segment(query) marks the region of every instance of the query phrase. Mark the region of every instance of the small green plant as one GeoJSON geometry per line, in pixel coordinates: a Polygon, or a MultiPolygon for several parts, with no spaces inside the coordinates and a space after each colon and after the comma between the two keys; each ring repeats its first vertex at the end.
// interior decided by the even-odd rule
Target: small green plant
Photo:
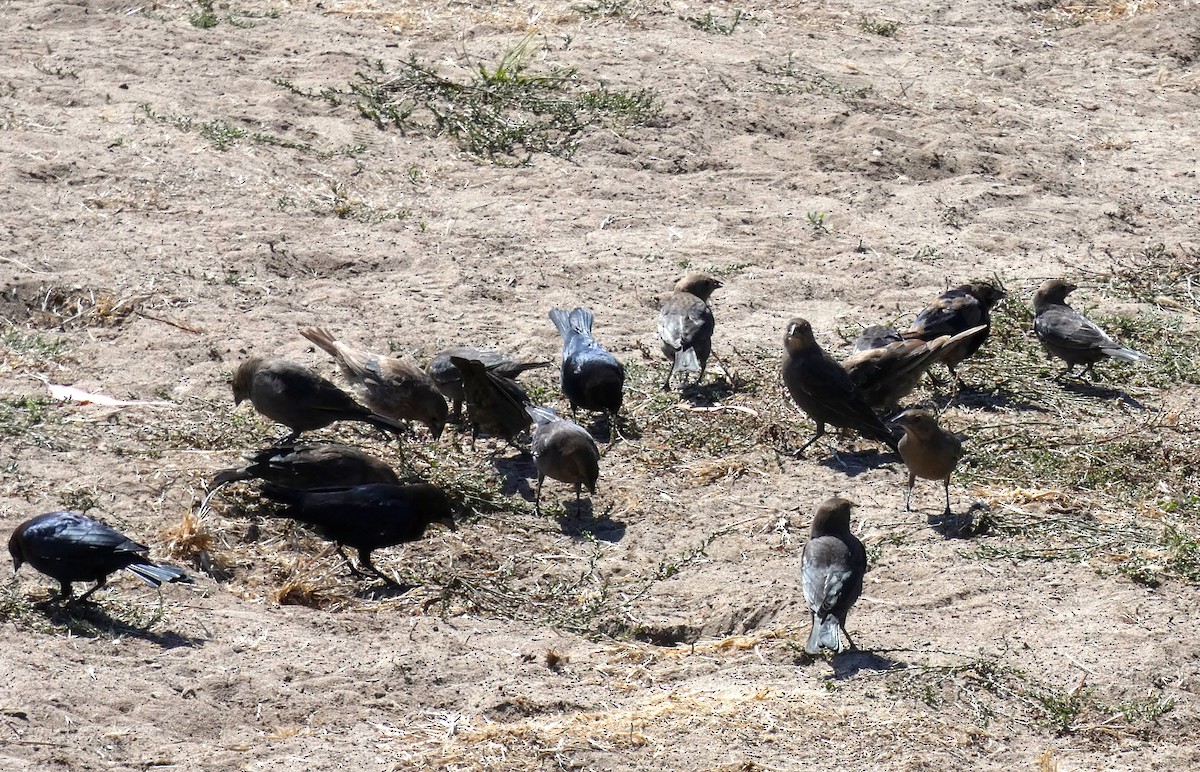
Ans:
{"type": "Polygon", "coordinates": [[[797,65],[793,54],[789,53],[782,66],[759,62],[755,64],[756,70],[769,78],[763,89],[779,95],[801,94],[814,94],[822,96],[835,96],[850,102],[857,102],[872,92],[872,86],[853,87],[837,82],[822,74],[805,71],[797,65]]]}
{"type": "Polygon", "coordinates": [[[201,29],[208,29],[217,26],[218,22],[218,18],[214,10],[214,0],[197,0],[198,10],[189,15],[189,22],[194,26],[201,29]]]}
{"type": "Polygon", "coordinates": [[[917,250],[913,257],[917,260],[935,261],[941,259],[942,256],[939,250],[935,247],[931,245],[926,245],[917,250]]]}
{"type": "Polygon", "coordinates": [[[900,22],[892,20],[875,17],[869,17],[865,15],[859,19],[859,28],[864,32],[885,37],[896,37],[900,27],[900,22]]]}
{"type": "Polygon", "coordinates": [[[591,1],[572,6],[573,11],[587,18],[635,18],[637,14],[637,3],[633,0],[589,0],[591,1]]]}
{"type": "Polygon", "coordinates": [[[727,23],[723,22],[711,12],[707,12],[702,16],[687,16],[681,17],[697,29],[710,34],[732,35],[741,21],[752,18],[748,12],[738,9],[731,20],[727,23]]]}
{"type": "Polygon", "coordinates": [[[827,233],[828,229],[826,223],[826,212],[811,211],[807,213],[807,220],[810,226],[814,231],[827,233]]]}

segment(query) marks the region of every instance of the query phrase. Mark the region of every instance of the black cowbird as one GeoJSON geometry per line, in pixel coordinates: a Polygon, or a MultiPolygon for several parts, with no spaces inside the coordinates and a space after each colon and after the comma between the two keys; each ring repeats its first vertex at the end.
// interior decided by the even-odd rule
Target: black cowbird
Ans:
{"type": "Polygon", "coordinates": [[[783,381],[794,401],[816,424],[816,434],[797,451],[798,456],[825,434],[826,424],[856,430],[865,437],[881,442],[896,450],[896,439],[867,404],[842,366],[826,354],[815,340],[810,323],[805,319],[796,317],[789,321],[785,341],[785,353],[782,371],[783,381]]]}
{"type": "Polygon", "coordinates": [[[414,420],[424,424],[435,439],[440,437],[448,416],[448,405],[432,378],[419,368],[403,360],[353,348],[337,341],[330,332],[322,328],[309,328],[299,330],[303,336],[330,354],[339,365],[344,377],[357,388],[366,406],[378,415],[401,420],[414,420]]]}
{"type": "Polygon", "coordinates": [[[212,480],[210,490],[233,481],[257,479],[296,489],[309,489],[342,486],[355,486],[373,483],[400,483],[396,474],[386,463],[356,448],[336,444],[282,445],[247,455],[248,465],[219,471],[212,480]]]}
{"type": "Polygon", "coordinates": [[[1003,290],[986,282],[962,285],[943,293],[918,315],[912,327],[902,333],[904,338],[931,341],[944,335],[954,336],[980,325],[984,328],[958,345],[944,349],[939,358],[947,367],[953,377],[957,380],[956,366],[980,349],[990,333],[990,310],[1007,295],[1003,290]]]}
{"type": "Polygon", "coordinates": [[[551,410],[542,407],[528,406],[526,410],[535,423],[531,446],[538,476],[535,498],[535,513],[540,514],[540,496],[545,477],[575,485],[577,507],[579,505],[582,485],[586,485],[590,493],[594,494],[599,472],[600,452],[595,442],[587,431],[572,421],[559,417],[551,410]]]}
{"type": "Polygon", "coordinates": [[[811,535],[802,552],[802,586],[806,604],[812,614],[812,629],[805,648],[808,654],[817,654],[822,647],[838,653],[845,651],[840,633],[844,633],[851,649],[856,647],[846,629],[847,614],[861,594],[867,559],[864,545],[850,531],[851,502],[835,497],[822,502],[815,515],[811,529],[811,535]]]}
{"type": "Polygon", "coordinates": [[[871,349],[883,348],[892,343],[902,341],[903,337],[895,328],[882,325],[872,325],[863,329],[852,345],[851,355],[855,355],[871,349]]]}
{"type": "Polygon", "coordinates": [[[672,292],[663,302],[658,323],[658,333],[662,343],[663,355],[672,362],[663,385],[663,391],[669,390],[671,377],[678,371],[699,372],[696,383],[702,382],[708,358],[711,352],[711,340],[715,324],[714,317],[708,301],[713,291],[723,286],[722,282],[708,275],[696,273],[684,276],[677,281],[672,292]]]}
{"type": "Polygon", "coordinates": [[[1067,366],[1058,378],[1070,375],[1077,365],[1086,365],[1080,375],[1093,376],[1094,364],[1107,357],[1131,362],[1149,359],[1147,355],[1121,345],[1095,324],[1066,303],[1066,297],[1078,287],[1064,280],[1052,279],[1043,283],[1034,296],[1034,330],[1047,353],[1064,361],[1067,366]]]}
{"type": "Polygon", "coordinates": [[[619,412],[623,398],[624,369],[614,356],[592,338],[593,313],[586,308],[578,307],[569,312],[561,309],[550,310],[549,316],[563,339],[561,385],[573,411],[580,409],[608,412],[614,418],[619,412]]]}
{"type": "Polygon", "coordinates": [[[948,517],[951,513],[948,486],[952,474],[963,454],[962,443],[958,437],[941,429],[934,414],[926,410],[909,409],[898,416],[894,421],[903,428],[905,433],[898,444],[898,451],[909,471],[908,483],[905,498],[905,511],[911,511],[911,500],[916,477],[940,481],[944,484],[946,505],[944,513],[948,517]]]}
{"type": "Polygon", "coordinates": [[[235,405],[249,399],[259,413],[290,428],[293,432],[283,442],[294,442],[302,432],[323,428],[339,420],[349,420],[369,423],[384,431],[400,434],[406,429],[400,422],[378,415],[361,405],[331,382],[299,364],[279,359],[266,360],[260,357],[251,357],[239,365],[232,382],[235,405]]]}
{"type": "Polygon", "coordinates": [[[529,428],[530,421],[524,407],[531,402],[524,390],[513,380],[492,372],[480,361],[453,356],[450,361],[461,373],[468,418],[472,431],[472,444],[480,432],[503,439],[515,446],[515,439],[529,428]]]}
{"type": "Polygon", "coordinates": [[[850,356],[842,364],[866,402],[872,409],[890,411],[896,408],[901,400],[914,390],[925,373],[943,354],[946,348],[964,344],[985,328],[978,326],[953,336],[945,335],[931,341],[916,339],[891,342],[882,347],[870,348],[850,356]]]}
{"type": "Polygon", "coordinates": [[[451,361],[451,357],[480,361],[487,369],[495,374],[515,380],[520,374],[527,370],[549,366],[551,361],[521,361],[502,353],[468,346],[458,346],[443,351],[436,355],[427,368],[427,372],[443,395],[453,401],[453,414],[456,418],[460,416],[464,393],[461,374],[451,361]]]}
{"type": "Polygon", "coordinates": [[[335,543],[338,551],[355,575],[362,575],[343,550],[343,546],[358,550],[359,565],[389,582],[394,581],[380,572],[371,561],[371,551],[421,539],[430,523],[438,522],[455,531],[451,502],[445,493],[433,485],[421,483],[403,485],[373,484],[344,488],[304,491],[267,483],[262,486],[263,494],[288,506],[280,516],[312,526],[319,535],[335,543]]]}
{"type": "Polygon", "coordinates": [[[78,600],[84,600],[106,584],[108,575],[124,568],[155,588],[169,582],[192,583],[186,572],[172,566],[157,564],[148,559],[148,547],[133,541],[111,527],[78,513],[62,511],[39,515],[20,524],[10,536],[9,551],[14,561],[14,573],[24,563],[60,582],[62,598],[72,598],[72,582],[96,582],[95,586],[85,592],[78,600]]]}

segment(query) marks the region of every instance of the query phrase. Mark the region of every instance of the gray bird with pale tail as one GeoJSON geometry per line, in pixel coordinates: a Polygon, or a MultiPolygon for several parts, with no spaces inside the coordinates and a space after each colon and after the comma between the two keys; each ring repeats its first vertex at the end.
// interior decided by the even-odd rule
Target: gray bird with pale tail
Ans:
{"type": "Polygon", "coordinates": [[[1066,364],[1064,371],[1057,376],[1056,380],[1071,374],[1077,364],[1086,366],[1079,376],[1086,374],[1093,377],[1093,366],[1106,357],[1129,362],[1134,362],[1149,359],[1147,355],[1121,345],[1098,326],[1066,303],[1066,297],[1078,287],[1063,280],[1053,279],[1042,283],[1034,298],[1034,331],[1048,355],[1062,359],[1066,364]]]}
{"type": "Polygon", "coordinates": [[[706,274],[697,273],[684,276],[675,283],[673,292],[664,300],[658,323],[658,332],[662,345],[663,354],[672,363],[663,384],[664,392],[669,389],[672,376],[677,372],[698,372],[696,385],[702,381],[712,346],[711,339],[716,324],[708,301],[713,291],[723,286],[722,282],[706,274]]]}
{"type": "Polygon", "coordinates": [[[550,409],[527,405],[526,410],[535,423],[531,446],[538,476],[535,498],[535,513],[540,514],[540,498],[543,484],[546,477],[574,485],[577,508],[580,502],[581,487],[586,485],[590,493],[594,494],[599,472],[600,453],[596,443],[588,432],[576,423],[558,416],[550,409]]]}
{"type": "Polygon", "coordinates": [[[838,654],[847,649],[842,640],[843,632],[850,648],[857,648],[846,629],[848,613],[861,594],[867,563],[866,551],[862,543],[850,531],[851,502],[834,496],[821,504],[814,517],[810,539],[802,550],[802,586],[806,604],[812,615],[812,629],[805,648],[808,654],[817,654],[823,648],[838,654]]]}

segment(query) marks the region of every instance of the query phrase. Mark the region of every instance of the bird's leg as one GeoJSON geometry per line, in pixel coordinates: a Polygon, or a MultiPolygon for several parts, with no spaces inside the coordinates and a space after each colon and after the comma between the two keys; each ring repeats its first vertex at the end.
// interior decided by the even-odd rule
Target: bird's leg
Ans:
{"type": "Polygon", "coordinates": [[[347,565],[352,575],[357,578],[362,578],[366,575],[357,567],[353,563],[345,552],[341,544],[337,544],[336,547],[338,553],[347,565]]]}
{"type": "Polygon", "coordinates": [[[274,444],[275,447],[279,447],[294,444],[302,432],[299,430],[293,430],[291,433],[285,436],[278,438],[274,444]]]}
{"type": "Polygon", "coordinates": [[[73,589],[70,582],[64,581],[60,581],[60,600],[64,600],[69,601],[73,600],[73,589]]]}
{"type": "Polygon", "coordinates": [[[905,510],[911,512],[911,503],[912,495],[915,484],[915,475],[910,470],[905,499],[905,510]]]}
{"type": "Polygon", "coordinates": [[[396,580],[386,575],[375,566],[371,559],[369,550],[365,549],[359,549],[359,560],[360,564],[376,576],[382,579],[385,583],[395,586],[399,586],[396,580]]]}
{"type": "Polygon", "coordinates": [[[675,366],[673,359],[668,368],[667,374],[662,386],[662,391],[669,391],[670,387],[670,381],[672,376],[674,372],[675,366]]]}
{"type": "Polygon", "coordinates": [[[840,627],[841,627],[841,631],[845,636],[849,644],[849,648],[852,650],[858,650],[857,646],[845,627],[843,622],[840,627]]]}
{"type": "Polygon", "coordinates": [[[539,473],[535,494],[535,516],[541,516],[540,505],[540,498],[545,477],[544,474],[539,473]]]}
{"type": "Polygon", "coordinates": [[[950,500],[948,488],[949,484],[949,476],[947,476],[944,481],[945,494],[946,504],[944,515],[948,517],[952,515],[950,504],[950,500]]]}
{"type": "Polygon", "coordinates": [[[87,591],[77,599],[79,602],[83,602],[97,590],[105,586],[107,577],[101,577],[98,581],[96,585],[87,591]]]}
{"type": "Polygon", "coordinates": [[[581,497],[581,493],[582,483],[575,483],[576,503],[576,512],[577,516],[581,513],[582,509],[581,497]]]}
{"type": "Polygon", "coordinates": [[[803,452],[825,434],[825,424],[822,422],[817,424],[817,430],[813,437],[808,440],[805,444],[793,454],[798,458],[803,457],[803,452]]]}
{"type": "Polygon", "coordinates": [[[699,374],[695,383],[698,387],[702,382],[706,369],[706,362],[702,362],[700,368],[699,374]]]}
{"type": "Polygon", "coordinates": [[[1080,376],[1081,381],[1086,374],[1088,380],[1095,382],[1096,378],[1094,374],[1093,368],[1095,363],[1088,363],[1083,371],[1080,376]]]}

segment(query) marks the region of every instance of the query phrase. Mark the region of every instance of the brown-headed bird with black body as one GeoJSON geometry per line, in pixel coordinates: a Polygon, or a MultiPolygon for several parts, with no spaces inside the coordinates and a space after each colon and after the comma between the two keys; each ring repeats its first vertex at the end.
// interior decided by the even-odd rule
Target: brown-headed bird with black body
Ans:
{"type": "Polygon", "coordinates": [[[955,368],[963,361],[974,354],[984,343],[990,333],[990,311],[1007,295],[1003,290],[989,283],[977,282],[956,287],[942,294],[920,313],[910,328],[902,333],[904,339],[917,339],[931,341],[945,335],[955,336],[976,327],[983,327],[980,331],[973,334],[959,344],[944,348],[939,358],[957,382],[958,378],[955,368]]]}
{"type": "Polygon", "coordinates": [[[663,354],[672,363],[663,384],[663,391],[669,390],[671,377],[677,372],[698,372],[696,385],[702,381],[711,349],[711,340],[715,326],[715,320],[708,301],[714,291],[724,285],[712,276],[697,273],[684,276],[677,281],[672,292],[663,302],[658,323],[658,332],[662,345],[663,354]]]}
{"type": "Polygon", "coordinates": [[[530,401],[528,395],[514,380],[498,375],[490,370],[481,361],[453,356],[450,361],[461,373],[468,417],[466,417],[472,428],[472,444],[480,433],[503,439],[517,448],[515,440],[529,428],[530,420],[524,408],[530,401]]]}
{"type": "Polygon", "coordinates": [[[935,415],[927,410],[910,409],[899,415],[895,421],[905,432],[898,445],[899,454],[909,470],[909,475],[905,498],[905,511],[911,511],[911,500],[916,477],[943,481],[945,493],[945,515],[949,516],[951,512],[948,488],[951,476],[963,454],[962,443],[958,437],[940,428],[935,415]]]}
{"type": "Polygon", "coordinates": [[[497,375],[515,380],[519,375],[527,370],[549,366],[553,363],[547,360],[535,361],[522,361],[500,352],[475,348],[470,346],[456,346],[438,353],[430,363],[426,371],[443,395],[453,402],[452,414],[456,419],[460,417],[464,393],[461,373],[451,362],[452,357],[479,361],[490,371],[497,375]]]}
{"type": "Polygon", "coordinates": [[[72,598],[72,582],[96,582],[95,586],[85,592],[78,600],[82,601],[106,584],[109,575],[123,568],[157,589],[164,583],[193,581],[181,569],[152,562],[148,557],[148,547],[133,541],[109,526],[77,513],[61,511],[39,515],[20,524],[11,535],[8,546],[14,565],[14,574],[24,563],[60,582],[62,599],[72,598]]]}
{"type": "Polygon", "coordinates": [[[600,453],[595,441],[587,431],[576,423],[556,415],[553,411],[543,407],[527,406],[526,409],[535,426],[532,437],[531,448],[538,474],[537,488],[535,494],[535,513],[540,515],[540,497],[545,477],[574,485],[577,507],[580,502],[581,486],[586,486],[593,495],[599,472],[600,453]]]}
{"type": "Polygon", "coordinates": [[[838,654],[845,650],[841,636],[844,632],[850,649],[856,647],[846,628],[848,613],[860,596],[867,567],[866,552],[863,543],[850,532],[851,502],[834,496],[821,504],[814,517],[810,539],[802,550],[802,587],[806,604],[812,615],[812,629],[805,648],[807,653],[816,654],[823,648],[838,654]]]}
{"type": "Polygon", "coordinates": [[[443,491],[433,485],[422,483],[401,485],[373,484],[344,488],[303,491],[267,483],[262,488],[265,495],[288,506],[280,516],[309,525],[322,537],[336,543],[338,552],[356,576],[362,576],[362,567],[392,584],[392,579],[381,573],[372,563],[371,553],[375,550],[421,539],[430,524],[438,522],[455,531],[451,501],[443,491]],[[358,551],[360,568],[356,568],[342,548],[349,547],[358,551]]]}
{"type": "Polygon", "coordinates": [[[1066,297],[1078,287],[1064,280],[1052,279],[1042,283],[1034,297],[1034,330],[1042,345],[1049,355],[1063,360],[1067,366],[1057,379],[1070,375],[1077,365],[1086,365],[1080,376],[1093,374],[1093,365],[1106,357],[1131,362],[1148,359],[1147,355],[1121,345],[1095,324],[1066,303],[1066,297]]]}
{"type": "Polygon", "coordinates": [[[382,461],[356,448],[338,444],[304,444],[278,446],[247,455],[248,465],[222,470],[216,473],[210,486],[210,491],[231,482],[255,479],[297,489],[308,489],[381,483],[399,484],[399,480],[392,468],[382,461]]]}
{"type": "Polygon", "coordinates": [[[293,433],[282,441],[292,443],[304,432],[323,428],[339,420],[348,420],[368,423],[386,432],[401,434],[405,431],[404,425],[396,420],[378,415],[357,402],[331,382],[303,366],[286,360],[251,357],[239,365],[234,375],[232,385],[236,405],[248,399],[259,413],[291,429],[293,433]]]}
{"type": "Polygon", "coordinates": [[[353,348],[336,340],[328,330],[321,328],[304,328],[299,333],[332,356],[339,366],[345,379],[356,388],[365,405],[376,414],[395,419],[417,421],[425,425],[435,439],[440,437],[448,416],[448,406],[433,379],[419,368],[403,360],[353,348]]]}
{"type": "Polygon", "coordinates": [[[789,321],[784,343],[785,353],[782,369],[782,379],[793,400],[816,424],[816,434],[796,452],[797,457],[825,434],[827,423],[836,427],[854,429],[865,437],[881,442],[893,450],[897,448],[896,439],[869,406],[843,367],[824,352],[816,341],[810,324],[807,320],[797,317],[789,321]]]}
{"type": "Polygon", "coordinates": [[[942,357],[946,348],[963,344],[985,328],[978,326],[953,336],[945,335],[932,341],[914,339],[891,342],[881,347],[869,348],[851,355],[842,364],[866,402],[875,410],[892,411],[914,390],[927,370],[942,357]]]}

